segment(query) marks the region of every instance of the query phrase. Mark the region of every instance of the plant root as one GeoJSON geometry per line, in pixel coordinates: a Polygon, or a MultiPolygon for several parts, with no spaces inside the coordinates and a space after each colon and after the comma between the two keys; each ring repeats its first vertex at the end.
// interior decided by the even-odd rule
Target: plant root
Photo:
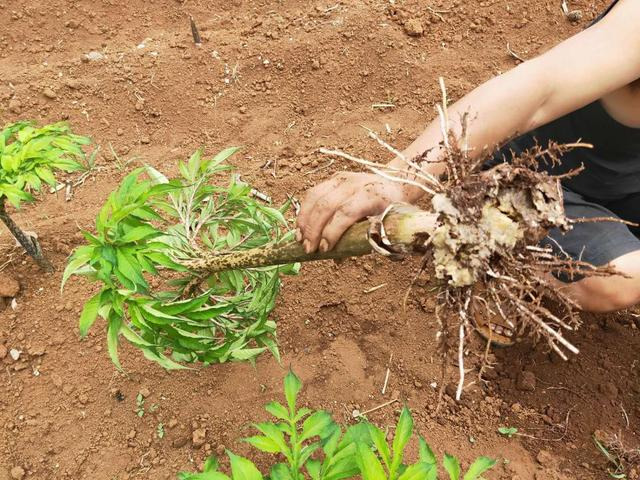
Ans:
{"type": "Polygon", "coordinates": [[[563,333],[579,327],[578,305],[561,289],[554,284],[553,276],[563,275],[571,279],[619,274],[611,267],[595,267],[561,252],[559,256],[551,246],[540,246],[541,242],[553,228],[568,232],[575,222],[565,217],[561,179],[580,173],[580,169],[556,177],[538,169],[541,162],[559,163],[562,155],[572,148],[591,148],[588,144],[579,143],[563,145],[551,143],[547,147],[537,146],[508,163],[501,163],[489,169],[484,168],[491,156],[490,151],[474,159],[467,154],[467,115],[462,116],[462,138],[456,138],[449,126],[446,89],[441,78],[442,105],[438,105],[443,140],[444,154],[440,160],[447,168],[443,179],[435,179],[425,168],[428,151],[409,160],[370,131],[370,136],[385,148],[405,161],[408,170],[388,167],[335,150],[322,150],[326,153],[353,161],[386,178],[421,188],[430,197],[433,210],[437,216],[436,227],[425,245],[429,247],[419,271],[431,271],[439,282],[438,336],[444,365],[448,364],[449,339],[458,338],[457,353],[459,377],[456,399],[460,399],[464,386],[465,370],[464,363],[466,339],[473,327],[469,319],[477,315],[491,315],[499,312],[517,336],[528,335],[546,340],[550,348],[566,361],[568,352],[578,354],[579,350],[564,337],[563,333]],[[557,306],[558,314],[551,312],[549,305],[557,306]],[[504,312],[514,312],[513,318],[506,318],[504,312]],[[470,301],[483,293],[481,302],[470,301]]]}

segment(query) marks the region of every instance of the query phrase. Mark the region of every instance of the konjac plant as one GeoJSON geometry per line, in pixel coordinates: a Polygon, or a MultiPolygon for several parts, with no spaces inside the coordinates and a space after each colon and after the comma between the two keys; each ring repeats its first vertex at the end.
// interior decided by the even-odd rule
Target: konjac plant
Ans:
{"type": "Polygon", "coordinates": [[[79,327],[81,335],[85,335],[99,316],[106,321],[108,352],[119,369],[118,342],[121,337],[142,351],[145,357],[168,369],[185,368],[185,364],[196,362],[204,364],[220,363],[230,360],[251,360],[266,349],[278,357],[275,335],[275,322],[269,319],[280,285],[280,275],[297,272],[295,265],[230,270],[212,274],[200,273],[185,266],[185,261],[202,256],[203,250],[216,252],[241,251],[267,246],[292,239],[284,214],[287,207],[274,208],[256,197],[251,187],[227,172],[232,168],[224,162],[238,150],[230,147],[209,160],[204,158],[199,150],[188,161],[179,163],[180,176],[172,181],[152,167],[140,168],[127,175],[117,190],[111,194],[97,216],[95,230],[82,232],[88,244],[77,248],[71,256],[63,276],[62,288],[71,275],[82,276],[101,285],[99,291],[87,301],[81,314],[79,327]],[[230,178],[224,187],[214,183],[230,178]]]}
{"type": "Polygon", "coordinates": [[[56,186],[56,173],[77,171],[85,168],[79,161],[86,157],[81,147],[90,143],[89,138],[73,134],[66,123],[56,123],[40,127],[30,122],[17,122],[5,126],[0,132],[0,219],[19,243],[44,271],[51,272],[54,268],[42,251],[36,237],[25,233],[13,220],[7,210],[7,202],[18,209],[24,201],[31,202],[35,200],[32,192],[39,192],[43,185],[56,186]]]}
{"type": "MultiPolygon", "coordinates": [[[[416,463],[407,463],[405,454],[414,429],[413,419],[407,406],[402,409],[391,444],[388,443],[386,433],[366,420],[348,427],[344,432],[327,411],[314,411],[305,407],[297,408],[297,398],[303,384],[291,370],[284,379],[285,406],[278,402],[271,402],[264,407],[276,421],[253,424],[259,434],[243,440],[257,449],[273,455],[277,460],[264,475],[252,461],[227,451],[231,468],[231,476],[221,472],[218,460],[214,457],[208,458],[201,473],[178,473],[179,480],[260,480],[267,478],[274,480],[339,480],[358,477],[364,480],[438,480],[438,464],[436,456],[423,437],[418,437],[419,453],[416,463]]],[[[485,457],[479,457],[470,465],[463,477],[460,461],[453,456],[445,454],[442,464],[450,480],[475,480],[495,465],[495,461],[485,457]]]]}

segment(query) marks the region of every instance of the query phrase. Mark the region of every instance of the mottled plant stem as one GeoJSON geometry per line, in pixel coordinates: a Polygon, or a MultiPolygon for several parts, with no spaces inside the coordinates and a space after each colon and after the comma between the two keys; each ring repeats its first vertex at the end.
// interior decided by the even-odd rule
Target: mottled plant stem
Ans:
{"type": "Polygon", "coordinates": [[[43,254],[39,244],[36,238],[28,236],[22,231],[9,215],[6,211],[4,199],[0,199],[0,219],[15,238],[25,250],[36,262],[43,271],[50,273],[54,271],[54,267],[50,262],[43,254]]]}
{"type": "MultiPolygon", "coordinates": [[[[203,251],[200,258],[180,262],[192,270],[204,273],[214,273],[227,270],[262,267],[276,265],[334,259],[335,260],[371,254],[374,249],[368,239],[371,222],[365,221],[351,227],[331,251],[307,254],[298,242],[266,246],[244,251],[222,252],[203,251]]],[[[389,244],[399,254],[423,254],[425,242],[434,230],[436,217],[431,213],[415,209],[410,211],[391,212],[383,219],[384,233],[389,244]]]]}

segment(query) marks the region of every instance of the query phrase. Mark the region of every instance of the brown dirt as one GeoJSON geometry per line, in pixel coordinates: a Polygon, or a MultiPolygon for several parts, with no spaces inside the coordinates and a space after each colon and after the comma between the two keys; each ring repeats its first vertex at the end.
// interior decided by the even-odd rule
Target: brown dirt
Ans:
{"type": "MultiPolygon", "coordinates": [[[[126,171],[144,161],[171,173],[177,161],[204,144],[210,154],[228,145],[245,145],[233,161],[244,178],[280,201],[350,166],[336,163],[319,171],[328,161],[315,153],[318,146],[336,146],[376,159],[385,155],[367,139],[360,124],[384,131],[389,124],[388,141],[403,147],[434,117],[438,75],[446,77],[450,95],[455,99],[490,76],[513,67],[515,60],[506,53],[507,41],[520,56],[531,57],[583,27],[606,5],[604,0],[570,2],[586,14],[579,24],[568,23],[556,1],[435,1],[430,9],[421,1],[350,0],[346,1],[178,1],[0,0],[0,122],[29,118],[45,123],[67,118],[78,132],[91,135],[102,148],[98,163],[102,170],[77,189],[71,202],[49,194],[15,216],[27,230],[36,230],[60,271],[69,252],[82,241],[77,227],[90,228],[99,206],[126,171]],[[202,31],[203,46],[195,49],[190,37],[188,14],[193,15],[202,31]],[[112,157],[110,143],[121,159],[136,159],[125,167],[112,157]],[[104,54],[102,60],[82,60],[92,50],[104,54]],[[396,108],[374,109],[372,103],[393,102],[396,108]]],[[[583,353],[565,365],[542,347],[526,344],[496,353],[496,368],[484,390],[474,386],[457,405],[448,396],[441,416],[434,416],[439,368],[435,350],[433,305],[426,284],[404,314],[400,303],[417,263],[364,259],[304,266],[301,276],[287,279],[276,312],[284,366],[291,363],[306,383],[303,399],[312,406],[329,408],[344,420],[353,409],[376,406],[398,391],[414,411],[418,428],[439,451],[459,452],[465,463],[480,453],[506,460],[487,479],[606,479],[605,462],[591,443],[594,430],[622,432],[630,444],[637,444],[640,383],[637,357],[640,339],[630,314],[585,318],[586,326],[572,338],[583,353]],[[502,424],[534,437],[502,438],[495,430],[502,424]],[[391,353],[390,389],[384,397],[379,393],[391,353]],[[386,287],[366,295],[362,290],[384,283],[386,287]]],[[[60,272],[44,276],[14,248],[5,230],[0,233],[3,255],[15,255],[6,270],[22,284],[15,312],[8,307],[0,316],[0,480],[17,466],[33,479],[175,478],[176,470],[198,466],[209,453],[228,447],[248,453],[236,439],[247,434],[248,422],[266,417],[260,406],[279,395],[284,369],[266,355],[254,367],[244,364],[222,365],[194,371],[167,374],[127,346],[121,358],[128,374],[117,374],[106,354],[102,324],[81,342],[76,327],[81,305],[95,287],[74,280],[64,295],[59,294],[60,272]],[[142,388],[148,390],[145,416],[137,417],[135,397],[142,388]],[[205,445],[196,449],[191,445],[192,431],[205,428],[205,445]],[[24,351],[16,363],[3,351],[13,348],[24,351]],[[167,426],[164,439],[155,436],[158,422],[167,426]]],[[[373,414],[373,420],[387,426],[395,419],[392,407],[373,414]]]]}

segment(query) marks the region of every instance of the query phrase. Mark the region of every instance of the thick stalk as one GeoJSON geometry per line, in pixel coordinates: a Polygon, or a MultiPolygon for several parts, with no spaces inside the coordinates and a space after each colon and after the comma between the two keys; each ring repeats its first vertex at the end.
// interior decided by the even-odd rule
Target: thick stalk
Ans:
{"type": "MultiPolygon", "coordinates": [[[[366,221],[354,225],[344,234],[333,250],[326,252],[305,253],[302,246],[297,242],[275,245],[235,252],[205,252],[201,258],[181,263],[191,269],[200,272],[214,273],[227,270],[262,267],[320,260],[337,259],[366,255],[372,252],[373,248],[368,239],[371,223],[366,221]]],[[[389,211],[382,220],[387,240],[395,252],[406,254],[423,254],[425,242],[430,236],[435,226],[435,214],[406,206],[400,206],[389,211]]]]}
{"type": "Polygon", "coordinates": [[[4,199],[0,199],[0,219],[5,225],[15,238],[25,250],[36,262],[43,271],[50,273],[54,271],[54,267],[42,253],[40,246],[37,239],[28,236],[19,228],[6,211],[4,199]]]}

